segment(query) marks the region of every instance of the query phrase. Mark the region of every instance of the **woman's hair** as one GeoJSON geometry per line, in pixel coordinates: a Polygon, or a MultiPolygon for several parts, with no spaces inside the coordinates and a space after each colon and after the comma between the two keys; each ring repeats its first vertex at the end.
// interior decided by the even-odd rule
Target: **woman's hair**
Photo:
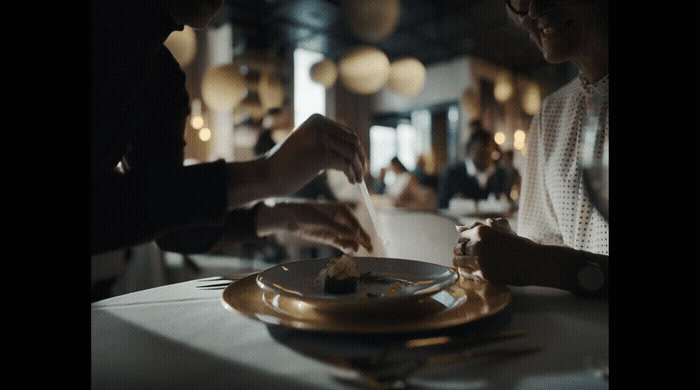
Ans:
{"type": "Polygon", "coordinates": [[[494,144],[498,150],[498,146],[490,132],[484,130],[478,131],[472,134],[466,144],[466,149],[468,152],[474,144],[478,142],[483,142],[485,145],[494,144]]]}

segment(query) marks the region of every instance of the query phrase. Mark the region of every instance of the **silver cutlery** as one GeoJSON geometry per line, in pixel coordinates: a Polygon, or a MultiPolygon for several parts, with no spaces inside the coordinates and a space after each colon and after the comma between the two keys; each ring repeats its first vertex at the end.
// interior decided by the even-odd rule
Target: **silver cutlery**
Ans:
{"type": "Polygon", "coordinates": [[[466,351],[422,358],[414,358],[387,364],[377,364],[373,366],[357,367],[351,368],[361,376],[356,379],[340,378],[336,376],[337,380],[373,389],[405,388],[407,384],[408,377],[418,371],[429,367],[475,361],[479,359],[494,363],[498,361],[540,351],[541,347],[533,344],[521,345],[523,346],[490,348],[466,351]]]}
{"type": "Polygon", "coordinates": [[[353,380],[346,378],[335,378],[340,380],[371,388],[391,388],[395,386],[405,386],[407,378],[417,371],[428,367],[481,360],[493,362],[542,350],[538,345],[530,344],[514,346],[473,349],[478,346],[527,336],[525,330],[506,330],[501,332],[480,334],[467,336],[440,336],[410,339],[388,346],[378,353],[368,357],[359,357],[348,359],[316,356],[321,360],[334,366],[352,371],[360,377],[353,380]]]}
{"type": "Polygon", "coordinates": [[[222,290],[229,286],[232,283],[239,280],[252,275],[259,273],[259,271],[245,273],[235,274],[227,276],[220,276],[203,280],[198,281],[196,288],[203,290],[222,290]]]}

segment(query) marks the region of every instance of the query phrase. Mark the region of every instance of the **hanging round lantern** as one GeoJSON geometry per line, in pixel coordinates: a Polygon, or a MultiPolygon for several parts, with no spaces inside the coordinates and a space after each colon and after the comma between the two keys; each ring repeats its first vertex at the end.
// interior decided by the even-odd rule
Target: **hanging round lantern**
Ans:
{"type": "Polygon", "coordinates": [[[506,101],[511,98],[514,92],[514,88],[509,76],[504,73],[500,73],[496,78],[494,88],[494,96],[496,100],[502,103],[506,101]]]}
{"type": "Polygon", "coordinates": [[[316,63],[311,67],[310,72],[310,76],[312,80],[318,83],[323,85],[328,88],[332,87],[335,83],[337,79],[338,75],[338,70],[336,64],[331,60],[325,57],[324,59],[316,63]]]}
{"type": "Polygon", "coordinates": [[[207,70],[202,81],[202,99],[210,108],[224,110],[230,109],[238,105],[242,100],[246,92],[246,79],[241,73],[238,66],[233,64],[226,64],[213,67],[207,70]]]}
{"type": "Polygon", "coordinates": [[[278,108],[282,106],[284,99],[284,89],[278,77],[272,71],[264,71],[261,75],[257,90],[263,107],[266,112],[273,108],[278,108]]]}
{"type": "Polygon", "coordinates": [[[395,31],[399,23],[400,11],[400,0],[341,0],[341,7],[345,20],[354,36],[366,42],[377,43],[383,41],[395,31]]]}
{"type": "Polygon", "coordinates": [[[471,119],[479,119],[481,115],[481,107],[480,100],[477,94],[473,88],[469,87],[464,90],[461,99],[461,103],[464,109],[467,113],[471,119]]]}
{"type": "Polygon", "coordinates": [[[390,68],[390,63],[387,56],[379,49],[369,46],[362,46],[347,53],[340,59],[338,67],[339,75],[341,81],[346,88],[353,92],[363,95],[369,95],[377,92],[385,85],[389,78],[390,68]]]}
{"type": "Polygon", "coordinates": [[[413,97],[419,94],[424,85],[426,77],[426,71],[425,67],[417,58],[407,57],[391,62],[389,78],[387,83],[387,87],[402,94],[413,97]]]}
{"type": "Polygon", "coordinates": [[[530,82],[522,96],[522,107],[525,112],[529,115],[535,115],[540,107],[541,101],[541,94],[539,86],[535,83],[530,82]]]}
{"type": "Polygon", "coordinates": [[[190,27],[185,25],[183,31],[174,31],[169,35],[164,44],[168,49],[179,64],[183,68],[189,65],[195,58],[197,48],[195,31],[190,27]]]}

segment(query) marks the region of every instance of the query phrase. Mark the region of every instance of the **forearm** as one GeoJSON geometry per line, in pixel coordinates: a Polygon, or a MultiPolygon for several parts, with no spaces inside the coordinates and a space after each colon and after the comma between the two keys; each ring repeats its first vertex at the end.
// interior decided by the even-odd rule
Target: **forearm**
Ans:
{"type": "Polygon", "coordinates": [[[229,211],[223,223],[217,224],[204,224],[173,229],[162,235],[155,241],[161,250],[183,253],[204,253],[224,249],[239,242],[262,240],[256,233],[255,221],[258,205],[250,209],[243,208],[229,211]]]}
{"type": "Polygon", "coordinates": [[[264,158],[259,158],[251,161],[241,162],[230,162],[226,164],[227,196],[227,203],[229,208],[236,208],[247,204],[252,201],[270,197],[281,196],[285,194],[283,187],[271,180],[271,174],[269,165],[264,158]]]}

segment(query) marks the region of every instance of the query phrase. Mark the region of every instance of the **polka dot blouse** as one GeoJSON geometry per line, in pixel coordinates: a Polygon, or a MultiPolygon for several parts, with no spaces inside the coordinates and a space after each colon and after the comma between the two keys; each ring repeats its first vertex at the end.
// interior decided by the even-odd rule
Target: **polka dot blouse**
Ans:
{"type": "MultiPolygon", "coordinates": [[[[518,234],[543,244],[564,246],[600,254],[608,255],[608,224],[590,202],[583,185],[581,168],[577,164],[586,110],[586,98],[595,91],[600,94],[602,102],[598,109],[602,110],[601,123],[607,136],[608,129],[608,75],[596,83],[584,86],[580,78],[576,78],[543,100],[540,110],[533,119],[529,131],[526,149],[526,164],[524,169],[517,227],[518,234]]],[[[596,145],[594,153],[601,153],[602,145],[596,145]]]]}

